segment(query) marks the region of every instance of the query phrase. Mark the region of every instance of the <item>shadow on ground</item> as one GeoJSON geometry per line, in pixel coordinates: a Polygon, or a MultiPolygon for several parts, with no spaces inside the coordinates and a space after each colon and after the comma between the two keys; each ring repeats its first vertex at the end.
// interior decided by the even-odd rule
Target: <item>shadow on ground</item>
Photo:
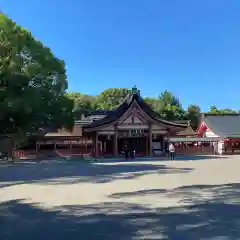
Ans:
{"type": "MultiPolygon", "coordinates": [[[[239,202],[239,184],[228,184],[230,185],[212,186],[197,186],[185,187],[189,191],[204,190],[215,192],[215,197],[210,200],[197,203],[193,198],[190,205],[174,207],[152,209],[142,205],[132,204],[125,202],[117,202],[111,203],[107,202],[95,205],[62,206],[55,209],[44,209],[37,205],[28,204],[21,200],[16,200],[0,203],[0,239],[8,240],[21,239],[33,239],[37,240],[54,239],[110,239],[121,240],[140,239],[170,239],[177,240],[182,239],[186,240],[201,239],[219,239],[216,237],[226,237],[220,239],[238,239],[240,236],[240,205],[236,203],[239,202]],[[218,194],[221,188],[221,196],[218,194]]],[[[181,195],[184,187],[176,190],[174,194],[181,195]]],[[[192,199],[190,195],[187,199],[192,199]]]]}
{"type": "Polygon", "coordinates": [[[24,164],[17,164],[2,166],[0,168],[0,188],[10,186],[14,184],[18,184],[40,182],[47,184],[70,184],[83,182],[104,183],[119,179],[131,179],[148,174],[164,174],[187,173],[193,170],[192,168],[179,168],[167,167],[165,164],[157,165],[141,162],[108,163],[84,162],[68,162],[52,162],[24,164]]]}
{"type": "Polygon", "coordinates": [[[126,192],[120,192],[109,195],[108,197],[116,199],[127,200],[128,197],[139,197],[143,196],[156,195],[159,197],[174,198],[178,198],[180,204],[191,204],[192,202],[196,203],[201,204],[209,200],[214,200],[214,202],[221,201],[231,200],[235,203],[240,204],[240,183],[231,183],[233,184],[219,185],[194,185],[184,186],[172,189],[148,189],[136,191],[126,192]]]}

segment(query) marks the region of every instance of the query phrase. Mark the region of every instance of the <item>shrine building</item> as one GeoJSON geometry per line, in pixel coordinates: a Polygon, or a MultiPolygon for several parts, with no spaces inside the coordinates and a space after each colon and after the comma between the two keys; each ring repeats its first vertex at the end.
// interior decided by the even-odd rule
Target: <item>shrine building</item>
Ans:
{"type": "Polygon", "coordinates": [[[82,116],[81,120],[76,120],[72,131],[61,129],[53,131],[47,131],[33,138],[28,140],[28,148],[31,150],[26,150],[24,154],[27,155],[34,149],[38,156],[41,155],[61,156],[84,155],[84,154],[93,155],[97,157],[118,156],[122,154],[125,146],[128,146],[129,150],[134,149],[137,156],[157,156],[165,153],[169,141],[174,142],[177,154],[215,154],[216,152],[223,153],[238,153],[240,148],[240,114],[217,115],[209,114],[202,114],[201,122],[197,131],[193,131],[188,121],[168,121],[160,117],[158,113],[154,112],[150,106],[142,98],[138,89],[134,87],[129,92],[123,101],[115,110],[96,110],[91,112],[86,116],[82,116]]]}
{"type": "Polygon", "coordinates": [[[140,95],[140,91],[136,88],[132,88],[117,109],[110,111],[100,111],[96,114],[91,114],[91,123],[82,126],[83,136],[87,136],[93,140],[93,148],[95,156],[104,155],[108,155],[119,156],[126,145],[130,148],[135,149],[137,156],[151,156],[154,150],[163,150],[170,136],[174,136],[178,132],[187,129],[189,125],[187,121],[184,123],[174,122],[165,120],[159,117],[144,100],[140,95]]]}

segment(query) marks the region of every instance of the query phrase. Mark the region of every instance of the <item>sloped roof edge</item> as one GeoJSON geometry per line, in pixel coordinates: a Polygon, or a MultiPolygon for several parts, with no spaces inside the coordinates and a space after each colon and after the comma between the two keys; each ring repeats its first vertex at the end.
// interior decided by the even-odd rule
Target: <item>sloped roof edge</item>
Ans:
{"type": "Polygon", "coordinates": [[[217,135],[223,138],[229,138],[237,136],[235,135],[240,135],[240,114],[227,114],[221,115],[212,114],[208,115],[203,115],[202,118],[202,122],[204,122],[210,130],[216,134],[217,135]]]}
{"type": "Polygon", "coordinates": [[[185,128],[189,125],[187,124],[177,123],[165,120],[159,117],[157,113],[152,110],[150,106],[146,103],[144,101],[138,93],[129,93],[126,98],[124,102],[116,109],[112,111],[105,117],[97,121],[85,126],[83,126],[83,129],[100,127],[106,125],[113,123],[119,119],[129,108],[133,102],[134,101],[136,101],[140,108],[151,118],[155,121],[166,125],[185,128]]]}

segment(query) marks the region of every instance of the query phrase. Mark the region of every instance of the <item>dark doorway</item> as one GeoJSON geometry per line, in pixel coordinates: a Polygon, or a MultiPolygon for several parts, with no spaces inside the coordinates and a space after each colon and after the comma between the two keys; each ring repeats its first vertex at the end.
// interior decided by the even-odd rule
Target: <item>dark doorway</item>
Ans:
{"type": "Polygon", "coordinates": [[[127,145],[129,149],[130,150],[134,149],[136,152],[135,151],[136,156],[145,156],[146,154],[146,137],[134,137],[130,138],[122,138],[118,139],[118,148],[121,153],[124,149],[124,146],[127,145]]]}

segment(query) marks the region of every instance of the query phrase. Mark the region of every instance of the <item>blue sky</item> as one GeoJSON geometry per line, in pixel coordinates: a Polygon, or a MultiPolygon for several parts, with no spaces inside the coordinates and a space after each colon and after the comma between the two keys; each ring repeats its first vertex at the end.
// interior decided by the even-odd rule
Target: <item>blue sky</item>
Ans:
{"type": "Polygon", "coordinates": [[[78,91],[89,94],[97,94],[107,88],[112,87],[124,87],[131,88],[134,84],[140,89],[142,95],[155,97],[162,91],[167,90],[171,91],[180,98],[184,106],[193,103],[199,104],[203,110],[207,110],[209,106],[214,104],[221,108],[231,108],[240,109],[240,97],[239,93],[240,77],[240,0],[234,0],[180,0],[44,0],[0,0],[0,9],[19,24],[30,30],[36,38],[52,49],[55,55],[65,60],[68,75],[69,91],[78,91]]]}

